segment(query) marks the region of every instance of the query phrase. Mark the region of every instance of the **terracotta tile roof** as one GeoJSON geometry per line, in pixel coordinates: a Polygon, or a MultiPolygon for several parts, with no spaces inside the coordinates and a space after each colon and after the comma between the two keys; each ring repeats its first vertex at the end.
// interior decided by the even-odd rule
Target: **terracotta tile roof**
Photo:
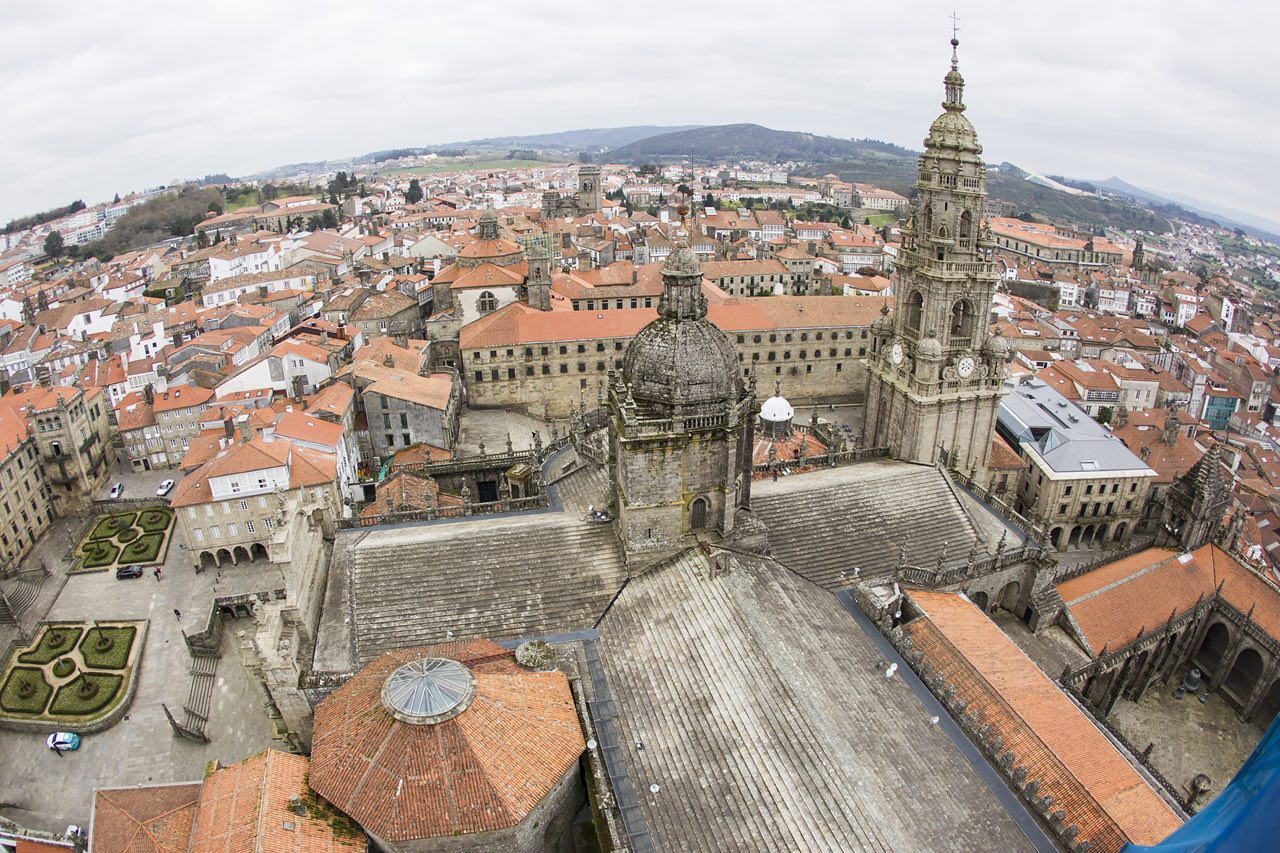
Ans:
{"type": "Polygon", "coordinates": [[[336,458],[333,454],[297,446],[287,439],[266,440],[260,437],[248,442],[239,442],[218,451],[211,459],[183,478],[173,493],[170,505],[176,507],[204,503],[213,499],[208,481],[212,478],[288,466],[290,478],[290,489],[333,483],[336,477],[336,458]]]}
{"type": "Polygon", "coordinates": [[[197,386],[178,386],[154,396],[152,407],[154,411],[158,413],[173,410],[185,409],[206,404],[214,395],[214,390],[197,386]]]}
{"type": "Polygon", "coordinates": [[[91,846],[95,853],[176,853],[187,850],[202,784],[194,783],[97,790],[94,797],[91,846]]]}
{"type": "Polygon", "coordinates": [[[1027,779],[1039,782],[1039,794],[1053,796],[1053,807],[1066,812],[1065,824],[1080,827],[1076,840],[1090,842],[1093,853],[1115,853],[1128,844],[1156,844],[1181,825],[1179,818],[1089,719],[982,611],[957,594],[912,590],[907,593],[924,614],[904,627],[913,646],[966,704],[966,713],[978,712],[977,726],[987,725],[1003,742],[1002,748],[1013,752],[1016,766],[1026,767],[1027,779]]]}
{"type": "Polygon", "coordinates": [[[269,853],[296,851],[300,853],[335,853],[339,851],[367,851],[367,844],[363,834],[340,833],[332,824],[338,823],[327,804],[319,805],[324,813],[299,815],[290,809],[290,798],[297,797],[304,801],[311,799],[306,780],[309,762],[305,757],[270,749],[211,774],[204,782],[189,846],[190,853],[269,853]]]}
{"type": "Polygon", "coordinates": [[[29,435],[25,419],[9,406],[0,405],[0,457],[6,457],[16,449],[29,435]]]}
{"type": "Polygon", "coordinates": [[[1021,469],[1026,465],[1015,450],[997,433],[993,433],[987,468],[993,470],[1021,469]]]}
{"type": "Polygon", "coordinates": [[[335,382],[324,388],[311,397],[306,410],[308,414],[315,415],[327,414],[340,417],[351,405],[354,395],[354,389],[344,382],[335,382]]]}
{"type": "Polygon", "coordinates": [[[343,428],[340,424],[324,421],[299,411],[285,413],[275,424],[275,433],[278,437],[300,440],[335,448],[342,440],[343,428]]]}
{"type": "Polygon", "coordinates": [[[576,763],[585,746],[566,676],[560,671],[534,672],[520,669],[511,653],[484,639],[397,650],[381,655],[323,701],[315,711],[310,782],[318,793],[348,813],[372,834],[385,841],[405,841],[487,831],[511,826],[521,821],[576,763]],[[476,683],[474,699],[461,714],[435,725],[415,725],[397,721],[382,705],[381,690],[388,675],[402,664],[427,657],[440,657],[459,661],[471,671],[476,683]]]}
{"type": "Polygon", "coordinates": [[[421,509],[442,507],[462,507],[463,503],[460,496],[440,493],[438,484],[434,478],[419,476],[407,472],[393,474],[377,485],[376,499],[360,512],[360,516],[375,516],[392,513],[404,508],[421,509]]]}
{"type": "Polygon", "coordinates": [[[453,395],[454,375],[445,373],[435,373],[425,376],[393,369],[388,369],[364,390],[365,394],[373,393],[443,411],[447,410],[450,401],[453,395]]]}
{"type": "Polygon", "coordinates": [[[1193,608],[1199,599],[1212,597],[1221,581],[1223,598],[1241,612],[1253,611],[1252,621],[1273,638],[1280,640],[1280,589],[1216,546],[1209,543],[1188,555],[1164,548],[1150,548],[1057,585],[1059,592],[1094,656],[1105,647],[1115,650],[1133,641],[1142,627],[1150,631],[1166,623],[1172,614],[1180,615],[1193,608]]]}

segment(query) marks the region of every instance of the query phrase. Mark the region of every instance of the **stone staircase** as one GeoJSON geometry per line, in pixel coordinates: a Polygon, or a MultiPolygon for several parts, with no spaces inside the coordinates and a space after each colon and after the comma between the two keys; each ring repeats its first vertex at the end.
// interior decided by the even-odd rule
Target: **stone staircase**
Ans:
{"type": "Polygon", "coordinates": [[[194,655],[190,666],[191,681],[188,698],[184,706],[183,726],[204,736],[205,726],[208,722],[213,693],[216,682],[216,670],[219,657],[211,655],[194,655]]]}
{"type": "Polygon", "coordinates": [[[355,548],[350,572],[357,667],[387,650],[446,640],[450,632],[457,638],[480,636],[495,640],[559,633],[591,627],[624,582],[626,571],[611,525],[589,524],[576,517],[560,514],[508,519],[482,519],[369,533],[355,548]]]}
{"type": "Polygon", "coordinates": [[[812,581],[832,591],[855,583],[852,568],[859,568],[858,579],[889,575],[897,564],[901,544],[907,543],[906,560],[910,565],[934,566],[945,541],[950,562],[964,558],[979,535],[945,480],[945,475],[933,467],[897,462],[876,462],[798,475],[779,482],[762,481],[753,485],[752,509],[769,526],[769,540],[773,557],[812,581]]]}
{"type": "Polygon", "coordinates": [[[17,624],[18,618],[38,600],[48,576],[45,572],[38,569],[21,572],[3,588],[3,594],[0,598],[0,624],[17,624]]]}

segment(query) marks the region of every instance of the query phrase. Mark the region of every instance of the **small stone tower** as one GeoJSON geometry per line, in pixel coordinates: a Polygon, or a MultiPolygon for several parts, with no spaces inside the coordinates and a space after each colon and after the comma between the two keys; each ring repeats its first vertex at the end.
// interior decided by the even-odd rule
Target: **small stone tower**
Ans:
{"type": "Polygon", "coordinates": [[[1222,469],[1221,445],[1215,441],[1201,458],[1186,474],[1174,481],[1168,491],[1161,524],[1167,534],[1174,538],[1184,551],[1191,551],[1210,541],[1214,541],[1230,503],[1230,490],[1224,480],[1222,469]]]}
{"type": "Polygon", "coordinates": [[[526,280],[527,302],[530,307],[542,311],[551,311],[551,284],[550,261],[545,245],[540,239],[527,252],[528,271],[526,280]]]}
{"type": "Polygon", "coordinates": [[[737,510],[748,506],[754,434],[754,391],[742,383],[737,351],[730,337],[707,319],[701,269],[694,253],[685,245],[668,255],[662,270],[664,288],[656,318],[636,335],[626,351],[622,376],[612,377],[609,395],[612,476],[617,502],[617,529],[632,569],[639,570],[692,544],[699,537],[717,539],[733,532],[737,510]]]}
{"type": "Polygon", "coordinates": [[[578,178],[577,207],[577,214],[581,216],[593,213],[598,213],[601,209],[601,193],[600,188],[601,166],[585,164],[579,167],[578,178]]]}

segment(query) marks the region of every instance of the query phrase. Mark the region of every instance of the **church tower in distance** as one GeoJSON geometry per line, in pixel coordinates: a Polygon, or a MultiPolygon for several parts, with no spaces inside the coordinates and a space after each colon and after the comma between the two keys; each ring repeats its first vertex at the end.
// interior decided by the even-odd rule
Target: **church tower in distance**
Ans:
{"type": "Polygon", "coordinates": [[[868,391],[863,434],[868,447],[888,447],[893,457],[924,463],[940,462],[974,476],[983,483],[1003,382],[1007,341],[988,332],[992,296],[999,275],[993,259],[994,241],[985,220],[986,173],[974,127],[964,115],[963,88],[953,37],[952,66],[945,78],[944,112],[932,123],[918,167],[918,194],[904,227],[895,288],[896,310],[873,323],[873,351],[868,360],[868,391]]]}

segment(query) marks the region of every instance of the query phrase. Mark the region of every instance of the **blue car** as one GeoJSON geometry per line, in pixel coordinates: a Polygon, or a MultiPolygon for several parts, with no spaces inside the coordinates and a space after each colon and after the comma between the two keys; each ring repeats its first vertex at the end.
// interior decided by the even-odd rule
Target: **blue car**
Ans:
{"type": "Polygon", "coordinates": [[[80,736],[74,733],[66,732],[58,732],[48,736],[46,743],[49,750],[64,751],[74,751],[78,749],[81,741],[80,736]]]}

